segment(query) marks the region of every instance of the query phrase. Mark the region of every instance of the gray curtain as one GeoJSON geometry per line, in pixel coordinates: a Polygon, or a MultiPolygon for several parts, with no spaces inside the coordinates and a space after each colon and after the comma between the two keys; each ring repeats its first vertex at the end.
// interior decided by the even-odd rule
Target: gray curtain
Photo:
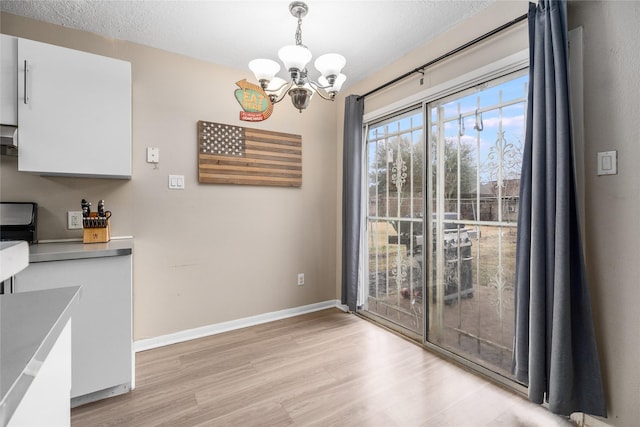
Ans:
{"type": "Polygon", "coordinates": [[[605,403],[580,237],[576,198],[568,78],[567,1],[540,0],[538,5],[529,4],[530,76],[527,113],[527,127],[521,180],[516,269],[516,324],[514,358],[514,372],[518,380],[528,385],[529,399],[537,403],[548,402],[550,411],[563,415],[580,412],[606,417],[605,403]]]}
{"type": "Polygon", "coordinates": [[[363,152],[362,141],[362,135],[364,103],[364,99],[356,95],[349,95],[345,101],[344,135],[343,142],[343,185],[342,204],[343,208],[342,217],[342,289],[341,302],[349,307],[351,311],[356,311],[358,281],[360,236],[362,161],[363,152]]]}

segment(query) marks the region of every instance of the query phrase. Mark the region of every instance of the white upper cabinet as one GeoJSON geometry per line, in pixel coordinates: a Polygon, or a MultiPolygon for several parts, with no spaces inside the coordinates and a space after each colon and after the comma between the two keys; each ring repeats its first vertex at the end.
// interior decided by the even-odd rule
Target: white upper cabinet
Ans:
{"type": "Polygon", "coordinates": [[[17,38],[5,35],[0,35],[0,124],[7,125],[17,126],[17,38]]]}
{"type": "Polygon", "coordinates": [[[129,62],[19,38],[17,47],[18,166],[18,170],[53,175],[117,178],[131,178],[131,66],[129,62]]]}

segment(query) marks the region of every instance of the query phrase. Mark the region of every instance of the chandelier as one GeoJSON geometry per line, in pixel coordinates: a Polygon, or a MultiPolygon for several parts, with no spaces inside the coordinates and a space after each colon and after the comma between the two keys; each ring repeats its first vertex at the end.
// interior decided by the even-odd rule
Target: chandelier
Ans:
{"type": "Polygon", "coordinates": [[[316,82],[309,78],[306,66],[310,62],[312,55],[308,48],[302,43],[302,19],[308,12],[308,7],[304,2],[294,1],[289,6],[289,11],[298,21],[295,37],[295,45],[288,45],[283,47],[278,51],[278,55],[290,77],[289,82],[276,76],[281,67],[279,63],[270,59],[255,59],[249,62],[248,66],[259,82],[263,90],[274,104],[280,102],[288,93],[293,104],[300,112],[308,106],[312,96],[316,93],[325,100],[334,100],[336,94],[341,88],[347,77],[340,72],[347,62],[342,55],[333,53],[322,55],[315,60],[314,65],[321,75],[316,82]]]}

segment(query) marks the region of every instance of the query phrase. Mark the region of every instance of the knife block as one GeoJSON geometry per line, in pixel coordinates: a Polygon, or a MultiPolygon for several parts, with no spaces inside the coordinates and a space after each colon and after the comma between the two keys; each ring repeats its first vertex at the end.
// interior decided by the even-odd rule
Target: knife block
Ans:
{"type": "Polygon", "coordinates": [[[106,226],[87,227],[83,227],[83,243],[105,243],[110,241],[110,221],[108,218],[106,221],[106,226]]]}

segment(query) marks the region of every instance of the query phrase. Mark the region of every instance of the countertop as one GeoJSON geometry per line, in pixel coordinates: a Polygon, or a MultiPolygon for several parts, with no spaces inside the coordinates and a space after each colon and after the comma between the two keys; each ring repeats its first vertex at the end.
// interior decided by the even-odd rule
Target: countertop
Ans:
{"type": "Polygon", "coordinates": [[[13,414],[63,329],[72,314],[73,308],[79,300],[79,287],[69,287],[49,290],[0,295],[0,425],[5,425],[13,414]]]}
{"type": "Polygon", "coordinates": [[[128,255],[132,254],[133,243],[133,239],[119,239],[104,243],[96,243],[84,244],[80,242],[46,243],[33,244],[29,246],[29,262],[32,263],[52,261],[69,260],[92,258],[115,256],[128,255]]]}

